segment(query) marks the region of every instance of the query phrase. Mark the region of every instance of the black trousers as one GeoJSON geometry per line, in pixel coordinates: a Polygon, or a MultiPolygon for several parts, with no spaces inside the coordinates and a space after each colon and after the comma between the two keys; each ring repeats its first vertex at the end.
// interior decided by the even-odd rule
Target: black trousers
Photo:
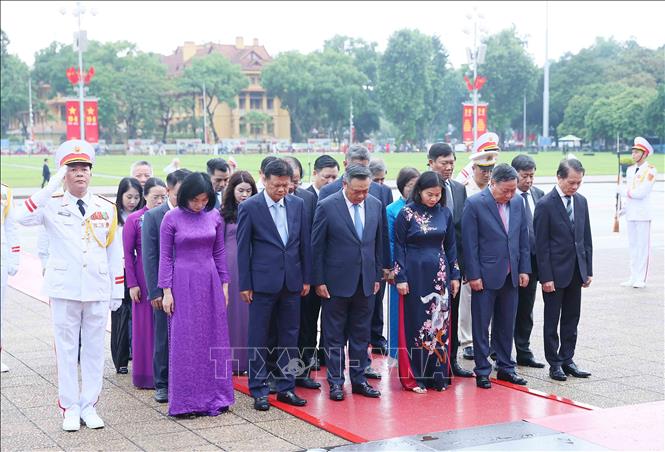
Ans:
{"type": "MultiPolygon", "coordinates": [[[[318,321],[321,305],[321,299],[316,295],[313,285],[309,294],[305,297],[301,297],[300,312],[300,328],[298,345],[300,356],[306,367],[309,366],[311,361],[314,356],[317,347],[318,327],[318,321]]],[[[300,377],[308,377],[311,369],[308,367],[307,372],[300,377]]]]}
{"type": "Polygon", "coordinates": [[[544,305],[544,323],[543,328],[545,357],[550,366],[560,366],[572,363],[577,339],[577,328],[580,316],[582,282],[577,265],[571,283],[566,287],[557,287],[553,293],[543,293],[544,305]]]}
{"type": "Polygon", "coordinates": [[[168,331],[168,318],[166,314],[163,310],[157,310],[153,309],[154,333],[153,366],[153,373],[155,389],[168,389],[169,350],[168,331]]]}
{"type": "Polygon", "coordinates": [[[517,361],[533,359],[534,355],[530,349],[530,337],[533,327],[533,310],[538,279],[537,264],[536,257],[532,253],[531,258],[532,273],[529,276],[529,284],[525,287],[519,287],[518,292],[518,303],[514,334],[514,340],[515,344],[517,361]]]}
{"type": "Polygon", "coordinates": [[[387,344],[386,338],[383,335],[384,322],[383,307],[383,303],[386,287],[386,281],[381,281],[379,290],[373,298],[374,304],[374,311],[372,317],[370,342],[372,346],[379,346],[387,344]]]}
{"type": "Polygon", "coordinates": [[[460,289],[452,300],[451,319],[451,345],[450,356],[451,362],[457,362],[457,352],[459,347],[458,330],[459,307],[461,287],[460,283],[460,289]]]}
{"type": "Polygon", "coordinates": [[[128,367],[130,345],[129,326],[132,308],[130,299],[125,297],[122,302],[121,306],[115,311],[111,311],[111,352],[114,365],[117,371],[121,367],[128,367]]]}

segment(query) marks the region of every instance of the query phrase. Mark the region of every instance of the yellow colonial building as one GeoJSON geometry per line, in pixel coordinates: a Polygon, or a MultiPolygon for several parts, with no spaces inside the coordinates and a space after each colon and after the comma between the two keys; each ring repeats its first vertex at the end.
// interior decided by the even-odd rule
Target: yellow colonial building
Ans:
{"type": "MultiPolygon", "coordinates": [[[[261,72],[265,64],[269,63],[272,58],[258,40],[254,39],[251,46],[245,45],[243,37],[237,37],[234,45],[210,43],[197,45],[193,42],[187,42],[177,48],[173,54],[161,57],[162,62],[166,65],[170,76],[179,76],[194,58],[216,53],[223,55],[232,63],[240,65],[244,74],[248,77],[249,84],[236,99],[236,108],[231,108],[224,103],[215,109],[213,120],[219,139],[248,139],[272,141],[290,141],[290,117],[288,111],[282,109],[279,98],[270,96],[261,85],[261,72]],[[251,112],[260,112],[272,118],[263,124],[249,123],[244,116],[251,112]]],[[[190,111],[175,112],[172,124],[189,119],[190,111]]],[[[197,118],[203,118],[202,101],[202,93],[196,99],[196,109],[194,113],[197,118]]],[[[208,142],[212,143],[212,133],[208,133],[208,142]]]]}

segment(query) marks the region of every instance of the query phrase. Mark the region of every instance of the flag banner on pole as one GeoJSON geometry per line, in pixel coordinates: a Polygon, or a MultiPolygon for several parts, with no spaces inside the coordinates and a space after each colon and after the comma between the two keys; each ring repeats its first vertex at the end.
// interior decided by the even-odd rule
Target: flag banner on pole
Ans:
{"type": "MultiPolygon", "coordinates": [[[[86,100],[84,103],[84,116],[85,138],[88,143],[98,143],[99,139],[98,116],[98,105],[97,100],[86,100]]],[[[66,118],[67,140],[80,139],[79,110],[79,100],[70,100],[66,102],[66,118]]]]}

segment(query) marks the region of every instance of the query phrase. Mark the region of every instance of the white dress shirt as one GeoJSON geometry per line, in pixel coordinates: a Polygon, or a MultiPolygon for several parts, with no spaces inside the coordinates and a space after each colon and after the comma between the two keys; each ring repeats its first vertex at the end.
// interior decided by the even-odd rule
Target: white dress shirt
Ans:
{"type": "MultiPolygon", "coordinates": [[[[355,213],[354,204],[349,201],[345,194],[343,190],[342,191],[353,225],[355,226],[354,216],[355,218],[355,213]]],[[[360,216],[363,228],[366,222],[365,219],[365,200],[358,204],[360,216]]]]}

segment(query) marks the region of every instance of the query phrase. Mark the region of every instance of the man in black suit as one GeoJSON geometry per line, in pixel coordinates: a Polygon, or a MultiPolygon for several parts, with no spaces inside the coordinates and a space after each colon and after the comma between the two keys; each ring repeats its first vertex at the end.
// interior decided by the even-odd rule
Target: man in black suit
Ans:
{"type": "Polygon", "coordinates": [[[579,322],[581,303],[581,289],[590,285],[592,281],[592,241],[587,200],[576,192],[581,184],[585,171],[580,161],[573,159],[563,159],[559,165],[557,172],[557,186],[537,203],[534,214],[535,244],[539,279],[542,287],[544,303],[544,342],[545,356],[550,366],[550,377],[559,381],[565,381],[567,374],[584,379],[592,374],[578,368],[573,359],[577,338],[577,327],[579,322]],[[559,339],[559,318],[560,320],[560,342],[559,339]]]}
{"type": "Polygon", "coordinates": [[[185,169],[180,169],[168,174],[166,179],[168,197],[167,202],[158,207],[145,212],[141,233],[142,247],[142,261],[148,292],[148,297],[153,308],[154,332],[153,367],[155,390],[154,398],[157,402],[164,403],[168,402],[168,362],[169,358],[168,345],[168,324],[167,315],[163,310],[162,303],[163,291],[157,286],[160,254],[160,228],[164,215],[171,209],[177,206],[177,194],[182,182],[191,172],[185,169]]]}
{"type": "MultiPolygon", "coordinates": [[[[466,191],[464,186],[459,182],[452,180],[452,176],[456,159],[455,153],[448,143],[434,143],[428,151],[428,164],[430,169],[441,175],[445,183],[446,206],[451,209],[454,223],[458,262],[462,276],[464,273],[464,264],[461,225],[462,215],[466,198],[466,191]]],[[[450,356],[451,368],[454,375],[468,378],[473,377],[473,373],[461,367],[457,359],[457,352],[459,344],[458,336],[459,292],[453,297],[451,324],[451,352],[450,356]]]]}
{"type": "Polygon", "coordinates": [[[521,154],[512,159],[511,166],[518,172],[517,195],[523,199],[528,227],[531,262],[531,272],[528,286],[518,288],[518,304],[514,334],[517,361],[517,365],[543,369],[544,364],[535,360],[534,356],[530,348],[530,337],[533,326],[533,310],[538,276],[535,243],[535,234],[533,226],[533,213],[537,202],[544,196],[544,192],[533,185],[536,166],[534,159],[527,154],[521,154]]]}
{"type": "MultiPolygon", "coordinates": [[[[301,327],[301,346],[306,348],[310,347],[316,350],[316,354],[311,363],[306,363],[313,370],[319,370],[321,365],[325,365],[325,358],[322,325],[317,349],[317,328],[320,311],[320,304],[321,300],[314,290],[310,290],[309,303],[310,310],[307,314],[309,320],[305,321],[309,325],[314,325],[314,329],[303,330],[301,327]]],[[[315,195],[317,203],[319,196],[319,192],[323,186],[333,183],[339,177],[339,163],[331,156],[325,154],[320,156],[315,160],[312,178],[312,184],[306,189],[315,195]]]]}
{"type": "Polygon", "coordinates": [[[312,234],[312,246],[314,259],[313,279],[317,294],[322,298],[322,320],[326,347],[327,375],[330,388],[330,400],[339,401],[344,399],[343,385],[344,379],[345,346],[348,338],[349,348],[349,369],[353,392],[369,397],[379,397],[381,393],[367,383],[365,372],[374,296],[378,290],[383,275],[381,262],[383,255],[383,222],[385,211],[380,201],[369,194],[370,172],[366,166],[349,164],[344,175],[343,189],[320,201],[316,210],[312,234]]]}
{"type": "MultiPolygon", "coordinates": [[[[383,207],[383,223],[382,240],[383,248],[381,261],[383,266],[383,280],[388,280],[393,264],[390,260],[390,248],[387,223],[386,205],[382,202],[386,198],[385,191],[387,187],[370,180],[369,195],[371,195],[381,202],[383,207]]],[[[345,168],[352,164],[368,167],[370,160],[370,154],[366,147],[358,144],[355,144],[349,147],[345,156],[344,164],[345,168]]],[[[332,183],[328,184],[321,188],[319,195],[319,202],[333,194],[342,190],[343,184],[341,179],[338,179],[332,183]]],[[[365,361],[366,367],[365,376],[369,378],[380,379],[381,375],[379,372],[371,367],[371,360],[369,355],[365,361]]],[[[375,309],[380,309],[383,313],[383,308],[382,299],[378,300],[376,296],[374,300],[375,309]]],[[[385,344],[384,347],[381,351],[385,351],[385,344]]]]}
{"type": "MultiPolygon", "coordinates": [[[[320,383],[310,378],[311,365],[316,347],[318,326],[318,317],[320,306],[320,299],[311,289],[309,293],[301,298],[300,307],[300,324],[298,346],[301,359],[305,364],[305,368],[302,373],[296,376],[296,386],[312,389],[316,389],[320,388],[320,383]]],[[[288,156],[283,158],[291,167],[293,171],[292,182],[288,192],[303,200],[306,220],[309,226],[310,232],[317,203],[316,194],[301,187],[302,166],[300,162],[296,157],[288,156]]],[[[311,242],[311,235],[307,240],[311,242]]]]}
{"type": "Polygon", "coordinates": [[[228,183],[231,173],[229,166],[225,160],[221,158],[214,158],[207,161],[207,173],[209,176],[214,189],[216,198],[215,205],[215,209],[220,209],[223,197],[223,192],[228,183]]]}
{"type": "Polygon", "coordinates": [[[277,400],[296,406],[302,406],[308,403],[294,392],[295,377],[301,370],[297,354],[300,304],[300,297],[308,295],[311,278],[311,249],[309,225],[305,216],[304,203],[300,198],[287,194],[293,173],[290,166],[283,159],[275,159],[264,168],[265,190],[239,204],[237,229],[239,286],[241,299],[249,305],[249,331],[248,346],[250,350],[249,375],[249,388],[254,400],[254,409],[261,411],[269,410],[266,358],[268,349],[272,347],[269,337],[270,325],[274,315],[277,319],[277,365],[279,372],[277,383],[277,400]]]}

